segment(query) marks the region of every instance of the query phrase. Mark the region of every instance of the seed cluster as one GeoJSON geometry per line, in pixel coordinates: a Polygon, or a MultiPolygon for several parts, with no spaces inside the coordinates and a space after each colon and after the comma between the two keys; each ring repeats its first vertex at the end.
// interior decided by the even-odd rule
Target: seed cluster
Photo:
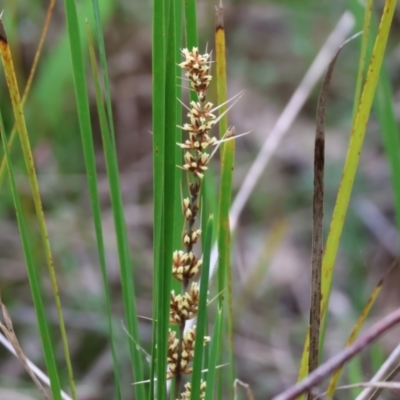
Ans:
{"type": "MultiPolygon", "coordinates": [[[[185,385],[184,389],[186,390],[182,394],[181,400],[190,400],[191,398],[191,383],[189,382],[185,385]]],[[[206,382],[203,380],[201,381],[200,392],[200,400],[206,399],[205,398],[206,382]]]]}
{"type": "Polygon", "coordinates": [[[192,173],[201,180],[204,176],[210,155],[204,151],[217,141],[215,137],[210,137],[210,131],[215,124],[216,116],[212,113],[214,105],[210,102],[206,102],[206,93],[210,82],[212,78],[209,74],[209,64],[210,54],[200,55],[197,48],[193,48],[193,50],[183,49],[182,53],[185,59],[179,66],[186,71],[185,75],[189,80],[191,88],[197,93],[198,101],[190,101],[190,108],[187,115],[189,122],[184,124],[181,128],[189,134],[189,138],[183,143],[178,144],[181,148],[185,149],[183,169],[192,173]]]}
{"type": "MultiPolygon", "coordinates": [[[[188,174],[189,188],[189,197],[182,199],[182,210],[185,222],[185,226],[182,237],[183,249],[174,251],[172,258],[172,273],[174,278],[182,283],[182,295],[171,291],[169,321],[171,325],[179,325],[181,334],[179,338],[175,331],[170,330],[168,340],[168,375],[168,379],[176,377],[179,386],[181,374],[192,374],[192,368],[190,364],[193,360],[196,335],[196,326],[184,332],[185,322],[197,316],[199,299],[199,288],[198,283],[192,281],[200,271],[203,261],[194,254],[193,247],[201,239],[201,230],[195,227],[196,218],[199,210],[199,197],[202,181],[211,155],[205,151],[209,146],[216,143],[216,139],[209,134],[216,121],[216,117],[213,113],[213,104],[206,101],[207,89],[212,78],[209,74],[210,60],[210,54],[206,53],[201,55],[196,47],[190,51],[186,49],[181,50],[184,60],[180,65],[189,81],[191,89],[197,93],[197,101],[192,101],[187,115],[189,121],[182,126],[182,130],[188,133],[188,139],[178,144],[184,151],[182,169],[188,174]]],[[[185,386],[180,400],[190,400],[191,386],[188,382],[185,386]]],[[[200,398],[204,399],[206,383],[202,381],[200,398]]],[[[205,342],[210,339],[205,338],[205,342]]]]}

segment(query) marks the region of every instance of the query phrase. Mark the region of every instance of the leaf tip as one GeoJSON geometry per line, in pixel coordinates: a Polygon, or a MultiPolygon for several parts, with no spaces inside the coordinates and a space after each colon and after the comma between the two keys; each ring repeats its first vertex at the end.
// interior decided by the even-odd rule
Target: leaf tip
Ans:
{"type": "Polygon", "coordinates": [[[1,41],[7,44],[8,42],[2,19],[4,10],[2,10],[0,14],[0,41],[1,41]]]}

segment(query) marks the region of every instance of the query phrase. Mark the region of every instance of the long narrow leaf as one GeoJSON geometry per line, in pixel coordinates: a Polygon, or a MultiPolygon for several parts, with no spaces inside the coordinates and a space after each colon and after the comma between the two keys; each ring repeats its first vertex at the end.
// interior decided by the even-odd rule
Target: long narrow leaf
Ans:
{"type": "Polygon", "coordinates": [[[204,339],[207,322],[207,304],[208,288],[210,264],[210,259],[212,240],[213,217],[211,216],[208,221],[207,227],[205,232],[204,241],[203,265],[201,272],[200,295],[199,299],[195,347],[193,367],[191,386],[191,398],[194,399],[200,398],[200,390],[201,374],[203,362],[203,357],[204,339]]]}
{"type": "MultiPolygon", "coordinates": [[[[218,248],[219,252],[218,269],[218,292],[221,293],[227,288],[227,296],[228,339],[230,378],[229,386],[231,388],[230,398],[234,396],[233,389],[233,385],[235,377],[235,371],[233,349],[233,321],[232,298],[232,284],[230,256],[231,252],[229,213],[231,203],[232,181],[234,164],[235,148],[235,140],[233,139],[224,143],[221,148],[221,179],[219,200],[218,225],[218,248]]],[[[216,68],[217,90],[218,104],[223,104],[227,101],[225,34],[222,7],[218,7],[216,13],[216,31],[215,35],[216,45],[216,68]]],[[[219,120],[219,131],[221,139],[228,131],[228,125],[227,114],[219,120]]],[[[220,115],[225,112],[227,106],[223,106],[219,109],[220,115]]],[[[234,134],[233,127],[228,134],[234,134]]],[[[221,306],[224,296],[221,296],[220,301],[221,306]]]]}
{"type": "MultiPolygon", "coordinates": [[[[335,65],[343,45],[342,45],[335,55],[329,66],[323,82],[317,108],[316,128],[314,158],[314,183],[313,206],[313,223],[312,246],[312,268],[311,291],[310,322],[309,334],[310,338],[309,354],[308,373],[312,372],[318,365],[319,361],[320,333],[321,297],[326,294],[321,292],[321,270],[323,254],[323,217],[324,195],[324,176],[325,154],[325,132],[326,104],[329,86],[335,65]]],[[[312,393],[307,396],[312,399],[312,393]]]]}
{"type": "Polygon", "coordinates": [[[15,179],[7,145],[2,115],[0,111],[0,124],[1,138],[4,150],[4,157],[8,171],[12,194],[19,228],[28,275],[34,306],[37,317],[38,324],[44,355],[46,365],[50,381],[51,390],[54,400],[61,400],[61,390],[57,367],[54,355],[53,346],[48,326],[39,283],[39,278],[37,274],[39,270],[35,267],[32,256],[21,205],[16,185],[15,179]]]}
{"type": "MultiPolygon", "coordinates": [[[[184,8],[185,18],[185,28],[186,42],[186,46],[190,51],[194,47],[198,47],[198,36],[197,17],[196,0],[188,0],[184,2],[185,6],[184,8]]],[[[190,91],[189,95],[191,101],[196,101],[196,95],[194,91],[190,91]]]]}
{"type": "MultiPolygon", "coordinates": [[[[115,385],[116,395],[118,399],[122,398],[120,385],[120,381],[118,364],[112,320],[112,312],[111,307],[110,294],[105,256],[104,244],[102,228],[100,202],[97,189],[97,183],[95,180],[94,190],[91,192],[92,206],[94,217],[98,251],[99,255],[101,271],[103,282],[103,288],[105,296],[106,310],[108,321],[108,326],[113,362],[115,385]]],[[[96,103],[98,111],[102,136],[104,141],[104,136],[109,134],[107,119],[102,98],[94,47],[88,24],[86,24],[88,37],[89,47],[96,97],[96,103]]],[[[96,174],[95,168],[94,173],[96,174]]]]}
{"type": "Polygon", "coordinates": [[[374,104],[378,117],[385,153],[389,163],[394,200],[395,217],[398,235],[400,238],[400,181],[399,177],[400,165],[400,133],[394,108],[393,95],[386,66],[384,64],[383,67],[378,84],[377,91],[377,95],[374,104]]]}
{"type": "Polygon", "coordinates": [[[167,347],[171,285],[172,277],[172,256],[174,249],[174,235],[172,234],[175,230],[175,213],[176,209],[175,204],[180,202],[180,196],[175,198],[175,180],[177,176],[177,167],[178,161],[176,157],[177,129],[177,85],[176,78],[177,74],[178,54],[176,50],[177,39],[176,36],[175,5],[176,1],[171,1],[167,2],[168,6],[167,13],[168,13],[166,49],[166,68],[165,109],[165,122],[164,165],[163,172],[164,176],[163,199],[163,236],[161,254],[162,262],[160,263],[163,267],[160,271],[159,299],[157,325],[157,399],[161,400],[165,398],[167,354],[167,347]]]}
{"type": "MultiPolygon", "coordinates": [[[[97,186],[93,144],[88,97],[86,86],[85,68],[82,55],[81,40],[76,7],[75,0],[66,0],[65,4],[73,70],[75,91],[82,142],[92,202],[92,206],[96,206],[97,186]]],[[[115,210],[122,214],[122,203],[120,199],[116,200],[114,196],[118,196],[119,191],[118,182],[118,171],[112,171],[109,175],[113,175],[110,181],[114,184],[110,189],[116,229],[118,252],[120,265],[122,292],[128,331],[131,336],[136,342],[129,340],[129,348],[134,371],[134,379],[139,381],[143,380],[143,371],[141,354],[137,344],[139,344],[138,323],[135,304],[135,297],[133,285],[132,269],[126,237],[126,230],[123,216],[115,214],[115,210]]],[[[136,384],[135,391],[144,398],[144,387],[136,384]]],[[[111,166],[115,165],[117,159],[115,153],[113,162],[111,166]]],[[[100,209],[95,212],[100,214],[100,209]]]]}
{"type": "Polygon", "coordinates": [[[223,308],[219,306],[214,326],[213,338],[212,339],[210,352],[208,369],[207,376],[207,380],[206,393],[205,400],[214,400],[214,387],[216,379],[218,361],[220,358],[220,346],[222,330],[223,316],[223,308]]]}
{"type": "Polygon", "coordinates": [[[103,82],[104,90],[106,100],[108,123],[109,129],[114,147],[115,147],[115,137],[114,122],[112,110],[111,95],[110,85],[108,75],[108,71],[106,54],[104,38],[101,21],[100,10],[99,4],[98,0],[92,0],[93,10],[95,18],[95,25],[97,37],[97,43],[99,51],[100,57],[101,66],[103,82]]]}
{"type": "MultiPolygon", "coordinates": [[[[160,345],[159,341],[164,331],[164,327],[158,325],[159,309],[163,310],[164,293],[162,277],[165,273],[161,252],[163,236],[163,198],[164,190],[165,140],[165,105],[166,97],[165,93],[166,75],[166,12],[165,0],[154,0],[153,5],[153,28],[152,61],[153,90],[152,97],[153,101],[152,108],[153,154],[153,273],[153,327],[152,340],[153,346],[152,351],[150,384],[149,399],[152,400],[156,397],[154,394],[154,376],[157,369],[157,375],[163,376],[166,368],[166,364],[162,365],[160,361],[156,363],[160,349],[160,345]]],[[[165,389],[164,382],[157,383],[157,390],[161,391],[156,395],[163,399],[165,395],[165,389]]],[[[166,344],[163,343],[160,351],[164,351],[166,344]]]]}
{"type": "Polygon", "coordinates": [[[67,365],[69,382],[72,396],[74,400],[76,400],[76,392],[67,338],[56,276],[51,248],[49,240],[49,236],[45,219],[43,209],[39,187],[28,134],[18,87],[11,54],[2,20],[0,18],[0,51],[5,73],[15,118],[18,130],[29,181],[32,193],[37,217],[39,224],[41,239],[43,244],[48,268],[54,297],[55,299],[57,313],[64,353],[67,365]]]}

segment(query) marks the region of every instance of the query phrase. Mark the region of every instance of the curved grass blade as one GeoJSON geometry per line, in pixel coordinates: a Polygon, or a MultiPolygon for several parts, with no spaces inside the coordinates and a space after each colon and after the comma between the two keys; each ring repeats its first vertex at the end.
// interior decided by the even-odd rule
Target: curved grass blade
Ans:
{"type": "MultiPolygon", "coordinates": [[[[107,272],[101,217],[101,209],[97,186],[97,176],[94,161],[94,154],[89,157],[91,164],[90,170],[96,178],[93,183],[89,182],[96,235],[98,251],[103,282],[103,288],[105,296],[105,302],[108,321],[108,328],[111,345],[116,393],[117,399],[121,399],[120,377],[115,342],[112,320],[112,314],[107,272]]],[[[108,128],[108,124],[103,102],[99,78],[93,41],[88,23],[86,24],[88,39],[88,43],[94,82],[96,98],[96,103],[99,116],[101,132],[105,148],[105,153],[112,157],[113,153],[106,147],[109,143],[106,138],[110,135],[108,128]]],[[[108,175],[110,180],[110,173],[108,175]]]]}
{"type": "Polygon", "coordinates": [[[69,382],[71,391],[72,398],[76,400],[76,392],[67,338],[58,287],[48,233],[42,205],[38,181],[36,176],[35,167],[25,120],[17,82],[13,66],[12,58],[2,20],[0,18],[0,51],[12,104],[15,117],[20,138],[23,155],[28,174],[28,177],[32,193],[37,217],[39,224],[41,239],[43,244],[51,282],[53,293],[55,300],[58,319],[65,358],[67,366],[69,382]]]}
{"type": "Polygon", "coordinates": [[[191,398],[194,399],[200,398],[201,375],[203,362],[204,342],[205,331],[207,323],[207,304],[208,288],[210,264],[210,259],[212,240],[213,217],[211,216],[208,221],[203,242],[204,246],[203,263],[201,272],[200,293],[197,322],[195,347],[191,387],[191,398]]]}
{"type": "MultiPolygon", "coordinates": [[[[227,305],[229,362],[230,374],[229,379],[230,397],[233,398],[233,385],[235,377],[235,372],[233,350],[233,325],[232,292],[231,261],[230,262],[231,244],[229,218],[229,213],[231,202],[232,185],[235,151],[235,139],[222,143],[221,150],[221,178],[219,202],[218,223],[218,247],[219,251],[218,268],[218,292],[221,293],[227,288],[227,305]]],[[[218,104],[224,104],[227,100],[225,35],[222,6],[219,6],[216,11],[216,30],[215,34],[216,48],[216,68],[217,90],[218,104]]],[[[227,114],[219,120],[219,134],[221,139],[227,133],[226,138],[234,134],[234,128],[228,129],[227,114]]],[[[219,107],[220,116],[226,110],[226,106],[219,107]]],[[[220,307],[223,303],[224,296],[220,296],[220,307]]]]}
{"type": "MultiPolygon", "coordinates": [[[[389,267],[372,292],[357,321],[346,343],[346,347],[350,346],[354,342],[358,335],[368,315],[378,296],[381,291],[383,283],[394,268],[399,262],[399,259],[396,259],[389,267]]],[[[338,381],[339,381],[342,370],[342,368],[337,369],[331,379],[327,390],[327,394],[330,398],[334,395],[338,381]]]]}
{"type": "MultiPolygon", "coordinates": [[[[43,46],[47,33],[50,21],[53,11],[55,3],[55,0],[50,0],[50,2],[46,14],[45,20],[39,40],[38,46],[35,54],[34,59],[25,88],[21,102],[23,108],[31,87],[37,68],[38,64],[41,54],[43,46]]],[[[17,128],[16,123],[13,128],[10,136],[8,140],[8,149],[11,153],[12,146],[14,141],[17,134],[17,128]]],[[[6,161],[4,157],[0,165],[0,191],[4,179],[6,167],[6,161]]]]}
{"type": "Polygon", "coordinates": [[[7,145],[2,115],[0,111],[0,124],[1,138],[4,150],[4,157],[8,171],[14,205],[15,206],[17,219],[28,275],[31,292],[38,323],[46,366],[49,375],[51,391],[54,400],[61,400],[61,390],[57,367],[54,355],[53,344],[50,335],[43,303],[39,281],[37,274],[38,269],[35,267],[32,256],[27,233],[20,200],[16,186],[15,179],[7,145]]]}
{"type": "MultiPolygon", "coordinates": [[[[313,206],[313,222],[312,245],[312,267],[311,290],[311,297],[309,335],[310,339],[308,367],[308,374],[318,367],[319,359],[320,325],[321,303],[321,296],[326,294],[321,294],[321,273],[323,253],[323,232],[324,180],[325,148],[325,132],[326,104],[329,87],[335,65],[343,45],[342,45],[337,52],[328,67],[322,86],[317,109],[316,128],[314,158],[314,183],[313,206]]],[[[313,396],[310,392],[307,397],[311,400],[313,396]]]]}
{"type": "MultiPolygon", "coordinates": [[[[323,322],[326,316],[333,275],[334,265],[352,188],[369,116],[382,62],[396,2],[395,0],[387,0],[384,8],[378,35],[377,35],[365,83],[363,89],[359,107],[357,113],[353,126],[345,164],[331,223],[322,264],[322,270],[321,291],[323,295],[321,303],[321,318],[323,322]]],[[[308,354],[307,349],[309,341],[309,336],[307,336],[300,368],[300,373],[299,380],[307,375],[308,354]]]]}

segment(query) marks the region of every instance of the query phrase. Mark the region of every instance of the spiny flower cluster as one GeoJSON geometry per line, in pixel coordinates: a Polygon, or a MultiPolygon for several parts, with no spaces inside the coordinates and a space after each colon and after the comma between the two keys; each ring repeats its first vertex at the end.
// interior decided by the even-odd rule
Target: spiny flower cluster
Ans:
{"type": "MultiPolygon", "coordinates": [[[[215,143],[217,139],[210,137],[210,131],[215,123],[216,118],[213,112],[213,104],[206,101],[206,94],[211,78],[209,74],[209,54],[200,55],[196,47],[191,50],[182,49],[184,60],[179,66],[185,70],[191,87],[197,94],[198,101],[190,103],[190,109],[187,115],[190,122],[184,124],[181,128],[188,133],[189,138],[183,143],[177,143],[184,151],[182,169],[188,174],[189,188],[189,197],[183,199],[182,210],[185,221],[185,226],[182,237],[183,250],[175,250],[172,256],[172,273],[174,278],[182,283],[182,295],[171,291],[169,321],[171,325],[179,325],[181,334],[179,339],[174,331],[169,331],[167,360],[168,366],[168,379],[176,377],[179,385],[181,375],[192,373],[191,363],[194,357],[194,349],[196,334],[196,326],[184,332],[186,321],[195,317],[198,311],[199,295],[199,287],[197,282],[190,282],[200,271],[202,264],[202,259],[195,256],[193,249],[194,245],[200,240],[201,230],[194,227],[199,209],[198,203],[202,180],[211,156],[205,151],[210,145],[215,143]]],[[[190,400],[191,385],[186,384],[180,400],[190,400]]],[[[201,399],[205,394],[205,382],[202,382],[201,391],[201,399]]]]}
{"type": "Polygon", "coordinates": [[[200,55],[197,47],[193,47],[192,51],[190,51],[186,48],[182,50],[182,55],[184,56],[185,60],[178,65],[186,72],[185,76],[189,79],[192,90],[193,89],[197,92],[200,101],[204,101],[206,97],[206,92],[210,83],[212,76],[208,74],[209,70],[209,66],[210,54],[206,53],[202,55],[200,55]]]}
{"type": "MultiPolygon", "coordinates": [[[[186,391],[181,394],[181,399],[179,400],[190,400],[191,398],[191,384],[189,381],[185,386],[184,388],[185,390],[186,391]]],[[[200,389],[200,395],[199,399],[201,400],[205,399],[206,383],[203,379],[201,382],[200,389]]]]}
{"type": "Polygon", "coordinates": [[[173,263],[172,272],[174,277],[181,282],[184,282],[185,280],[192,279],[196,276],[199,271],[202,264],[202,260],[197,259],[193,252],[191,251],[187,253],[181,250],[173,252],[173,263]]]}
{"type": "Polygon", "coordinates": [[[176,296],[174,291],[171,292],[170,305],[170,324],[181,324],[193,318],[197,315],[198,308],[199,294],[199,290],[198,286],[196,282],[192,282],[189,292],[184,293],[184,295],[178,294],[176,296]]]}
{"type": "MultiPolygon", "coordinates": [[[[196,335],[196,325],[186,331],[183,336],[181,354],[179,358],[179,339],[176,338],[176,332],[170,330],[168,340],[168,350],[167,357],[168,369],[169,369],[167,377],[169,379],[177,375],[178,372],[182,374],[192,374],[192,367],[188,364],[193,361],[194,357],[194,351],[196,335]]],[[[211,339],[208,337],[204,337],[204,343],[206,343],[211,339]]]]}
{"type": "Polygon", "coordinates": [[[209,161],[210,155],[205,152],[208,146],[216,142],[215,137],[210,137],[210,131],[215,124],[216,116],[212,113],[213,109],[213,104],[206,101],[206,93],[210,82],[212,78],[209,74],[209,64],[210,54],[199,55],[197,47],[191,50],[185,49],[181,51],[186,60],[178,65],[186,71],[186,76],[189,80],[191,88],[196,92],[198,98],[198,102],[192,101],[190,104],[190,108],[188,113],[189,123],[185,123],[181,128],[189,134],[189,138],[183,143],[178,144],[181,148],[185,149],[183,169],[192,172],[198,179],[203,179],[209,161]]]}

